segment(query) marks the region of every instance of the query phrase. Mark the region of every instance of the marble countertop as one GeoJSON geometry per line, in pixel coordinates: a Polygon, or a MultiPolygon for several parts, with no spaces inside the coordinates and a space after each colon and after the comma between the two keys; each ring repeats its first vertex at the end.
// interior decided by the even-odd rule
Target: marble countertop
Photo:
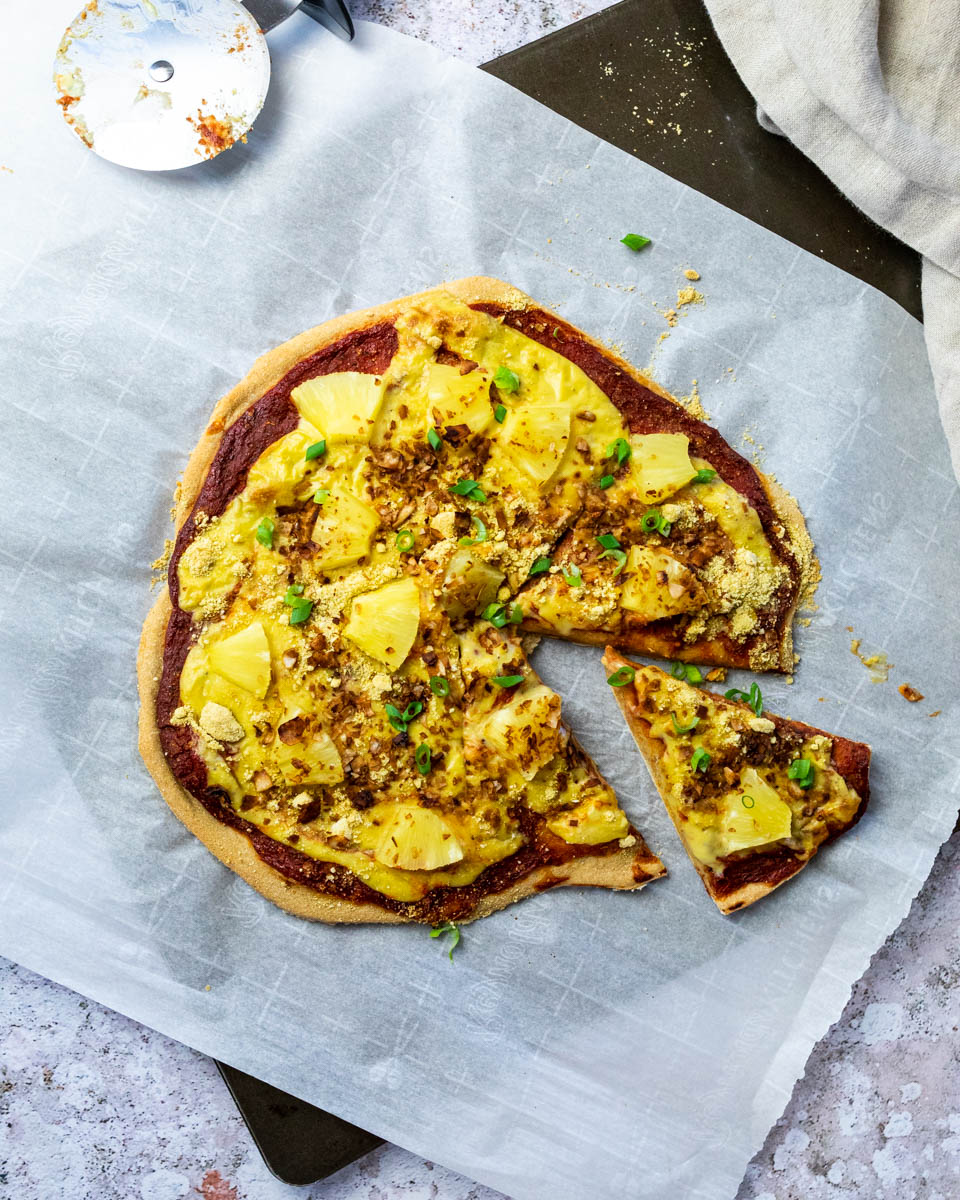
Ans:
{"type": "MultiPolygon", "coordinates": [[[[212,1062],[188,1048],[12,964],[0,962],[0,1200],[276,1200],[497,1200],[499,1194],[395,1147],[384,1146],[330,1179],[308,1188],[290,1188],[270,1176],[212,1062]]],[[[736,1200],[850,1200],[952,1200],[960,1188],[960,833],[944,845],[931,876],[902,925],[875,957],[838,1021],[814,1051],[785,1113],[748,1169],[736,1200]]],[[[606,6],[589,0],[354,0],[353,13],[423,38],[468,61],[483,62],[606,6]]]]}

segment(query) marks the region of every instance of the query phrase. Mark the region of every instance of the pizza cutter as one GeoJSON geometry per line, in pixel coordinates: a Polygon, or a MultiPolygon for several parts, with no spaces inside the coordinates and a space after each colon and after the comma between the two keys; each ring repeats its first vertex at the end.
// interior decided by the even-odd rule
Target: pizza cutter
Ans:
{"type": "Polygon", "coordinates": [[[171,170],[212,158],[245,138],[264,102],[270,80],[270,60],[264,33],[300,9],[349,41],[355,32],[343,0],[252,0],[243,6],[235,0],[90,0],[65,30],[55,57],[54,82],[64,118],[89,149],[111,162],[143,170],[171,170]]]}

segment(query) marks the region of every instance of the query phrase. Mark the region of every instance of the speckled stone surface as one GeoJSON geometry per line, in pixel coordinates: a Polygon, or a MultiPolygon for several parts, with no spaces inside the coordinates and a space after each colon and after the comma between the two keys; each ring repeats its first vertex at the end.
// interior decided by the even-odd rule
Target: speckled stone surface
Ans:
{"type": "MultiPolygon", "coordinates": [[[[303,1200],[496,1200],[498,1194],[392,1146],[382,1148],[321,1184],[302,1189],[282,1185],[268,1173],[212,1063],[190,1049],[0,959],[0,1200],[276,1200],[297,1197],[303,1200]]],[[[748,1169],[736,1200],[829,1200],[854,1197],[881,1200],[955,1200],[960,1186],[960,833],[944,846],[930,878],[907,917],[855,988],[842,1017],[814,1051],[785,1113],[748,1169]]],[[[498,0],[359,0],[353,12],[428,40],[469,61],[482,62],[603,7],[583,0],[498,0]]]]}

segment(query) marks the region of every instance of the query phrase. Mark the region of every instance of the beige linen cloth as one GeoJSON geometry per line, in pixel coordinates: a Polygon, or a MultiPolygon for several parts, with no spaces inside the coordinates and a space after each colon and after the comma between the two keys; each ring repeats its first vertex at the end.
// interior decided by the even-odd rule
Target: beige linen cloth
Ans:
{"type": "Polygon", "coordinates": [[[765,127],[788,137],[868,216],[921,253],[925,334],[943,423],[956,474],[960,480],[960,0],[704,0],[718,34],[739,75],[758,101],[758,116],[765,127]]]}

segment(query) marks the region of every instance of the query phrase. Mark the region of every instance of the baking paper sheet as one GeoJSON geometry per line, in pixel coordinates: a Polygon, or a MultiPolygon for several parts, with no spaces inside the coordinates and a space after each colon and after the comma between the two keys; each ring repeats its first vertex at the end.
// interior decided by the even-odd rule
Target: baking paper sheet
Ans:
{"type": "Polygon", "coordinates": [[[0,952],[118,1010],[515,1197],[728,1198],[785,1103],[812,1046],[841,1011],[852,983],[903,915],[955,820],[958,803],[958,497],[938,421],[920,327],[887,298],[580,130],[500,83],[423,45],[369,25],[346,47],[303,17],[272,35],[273,87],[248,144],[190,171],[150,177],[99,162],[62,125],[48,84],[50,57],[73,7],[53,2],[18,18],[23,30],[0,51],[21,124],[6,127],[0,172],[4,442],[0,552],[0,764],[0,952]],[[546,894],[469,928],[452,962],[424,928],[325,928],[287,917],[216,862],[172,817],[136,756],[134,656],[149,596],[149,566],[164,544],[172,488],[213,404],[265,349],[330,316],[474,272],[502,276],[613,345],[680,394],[697,378],[706,408],[734,446],[748,429],[768,466],[802,503],[825,573],[795,683],[762,679],[767,706],[874,745],[873,803],[862,823],[786,887],[748,912],[722,919],[687,861],[605,684],[596,650],[544,643],[535,663],[564,697],[566,716],[616,787],[625,808],[669,866],[671,876],[634,895],[587,891],[546,894]],[[895,664],[890,683],[876,685],[849,648],[849,629],[895,664]],[[673,306],[686,266],[699,270],[705,303],[685,306],[674,329],[658,311],[673,306]],[[628,230],[654,239],[640,255],[618,244],[628,230]],[[911,706],[895,690],[906,680],[927,696],[911,706]]]}

